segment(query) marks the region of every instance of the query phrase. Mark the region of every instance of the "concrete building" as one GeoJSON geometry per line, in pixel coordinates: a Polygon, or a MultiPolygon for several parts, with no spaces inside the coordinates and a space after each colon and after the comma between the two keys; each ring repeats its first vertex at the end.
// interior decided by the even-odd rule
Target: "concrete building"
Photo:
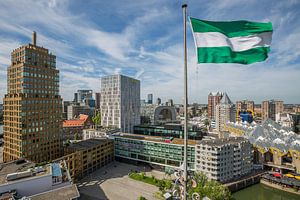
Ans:
{"type": "Polygon", "coordinates": [[[293,116],[287,113],[277,113],[275,117],[276,118],[276,122],[280,124],[281,126],[291,128],[293,131],[294,129],[295,124],[294,121],[293,116]]]}
{"type": "Polygon", "coordinates": [[[216,119],[215,118],[215,109],[217,104],[219,104],[223,96],[223,93],[220,92],[212,93],[213,92],[209,93],[208,98],[208,118],[212,120],[216,119]]]}
{"type": "Polygon", "coordinates": [[[241,177],[248,174],[252,171],[253,165],[253,153],[252,146],[246,139],[239,137],[241,138],[230,138],[222,139],[204,140],[200,141],[196,144],[195,151],[195,170],[205,173],[208,178],[222,182],[227,182],[233,179],[241,177]]]}
{"type": "Polygon", "coordinates": [[[147,95],[148,99],[147,103],[149,104],[153,104],[153,94],[149,94],[147,95]]]}
{"type": "Polygon", "coordinates": [[[4,142],[3,159],[5,163],[22,157],[35,162],[49,161],[59,157],[61,152],[61,145],[60,136],[62,128],[62,100],[59,94],[59,71],[56,67],[56,56],[50,53],[48,49],[36,45],[36,34],[34,31],[32,44],[22,46],[14,50],[11,54],[11,64],[7,70],[7,93],[4,99],[4,142]]]}
{"type": "Polygon", "coordinates": [[[13,162],[5,163],[0,165],[0,191],[1,197],[10,196],[6,199],[41,199],[50,200],[51,193],[55,192],[55,199],[67,200],[74,199],[78,199],[80,195],[77,188],[75,184],[73,184],[65,161],[61,160],[43,166],[35,167],[35,164],[25,160],[18,160],[17,162],[13,162]]]}
{"type": "Polygon", "coordinates": [[[84,177],[96,170],[97,170],[106,165],[114,160],[114,141],[110,139],[104,138],[98,138],[96,139],[90,139],[81,141],[76,143],[72,143],[64,149],[65,156],[59,159],[65,159],[69,170],[71,178],[75,181],[79,180],[84,177]]]}
{"type": "Polygon", "coordinates": [[[67,120],[70,120],[76,118],[81,114],[88,115],[89,117],[93,117],[94,113],[94,109],[88,106],[84,105],[72,104],[74,105],[69,105],[67,108],[67,120]]]}
{"type": "Polygon", "coordinates": [[[101,77],[101,99],[100,103],[101,109],[101,125],[108,127],[108,126],[113,127],[120,128],[122,132],[133,132],[133,126],[140,124],[140,81],[123,75],[110,75],[112,76],[101,77]]]}
{"type": "Polygon", "coordinates": [[[249,121],[245,120],[250,123],[251,123],[254,117],[254,101],[247,100],[243,100],[241,101],[237,101],[236,104],[236,121],[239,122],[243,121],[244,120],[242,116],[240,115],[244,114],[249,113],[250,116],[252,116],[252,120],[247,120],[249,121]]]}
{"type": "MultiPolygon", "coordinates": [[[[131,134],[120,133],[114,135],[115,149],[115,156],[116,160],[133,162],[134,163],[142,162],[143,163],[149,163],[153,165],[157,165],[162,167],[173,168],[179,168],[183,163],[183,154],[184,152],[183,139],[162,137],[131,134]]],[[[190,170],[194,170],[195,148],[196,140],[188,140],[188,167],[190,170]]]]}
{"type": "Polygon", "coordinates": [[[284,106],[283,105],[283,101],[274,100],[271,100],[267,101],[263,101],[262,104],[261,109],[262,107],[262,121],[263,121],[269,118],[273,120],[274,121],[276,121],[276,114],[281,113],[283,113],[284,106]]]}
{"type": "Polygon", "coordinates": [[[216,126],[216,130],[219,132],[225,131],[224,126],[227,122],[235,122],[235,106],[234,106],[226,93],[224,93],[222,98],[219,104],[216,105],[215,114],[216,126]]]}
{"type": "Polygon", "coordinates": [[[174,106],[173,100],[172,99],[168,99],[168,102],[166,102],[166,106],[174,106]]]}
{"type": "Polygon", "coordinates": [[[120,129],[116,128],[102,127],[91,127],[93,128],[85,129],[83,131],[83,140],[91,139],[96,138],[106,138],[115,133],[120,132],[120,129]]]}

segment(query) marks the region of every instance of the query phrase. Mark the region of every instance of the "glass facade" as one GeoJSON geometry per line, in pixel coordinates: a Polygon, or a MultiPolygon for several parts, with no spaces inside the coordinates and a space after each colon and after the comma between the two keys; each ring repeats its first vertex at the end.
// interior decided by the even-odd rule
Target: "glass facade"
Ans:
{"type": "MultiPolygon", "coordinates": [[[[164,142],[157,142],[148,140],[134,139],[126,137],[119,136],[115,136],[115,156],[123,158],[132,159],[138,161],[160,165],[168,167],[179,167],[183,163],[184,147],[183,145],[175,144],[164,142]]],[[[194,170],[195,156],[195,146],[188,146],[188,165],[191,170],[194,170]]]]}
{"type": "MultiPolygon", "coordinates": [[[[179,138],[183,139],[183,131],[181,126],[170,126],[166,127],[162,126],[146,126],[140,125],[142,126],[134,126],[134,134],[145,135],[153,136],[166,137],[170,137],[179,138]]],[[[188,132],[188,138],[194,140],[201,140],[206,133],[204,133],[199,130],[191,130],[191,128],[188,132]]]]}

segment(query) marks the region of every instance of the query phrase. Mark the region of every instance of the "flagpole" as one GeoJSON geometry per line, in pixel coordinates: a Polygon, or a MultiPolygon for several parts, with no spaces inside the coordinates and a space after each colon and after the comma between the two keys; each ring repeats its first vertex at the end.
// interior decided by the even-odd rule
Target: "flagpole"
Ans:
{"type": "Polygon", "coordinates": [[[187,200],[187,171],[188,167],[187,162],[187,155],[188,135],[187,136],[188,129],[187,111],[188,101],[188,94],[187,75],[187,52],[186,35],[186,31],[187,11],[187,4],[183,4],[182,6],[184,18],[184,161],[183,168],[184,166],[183,172],[184,178],[183,176],[184,182],[183,200],[187,200]]]}

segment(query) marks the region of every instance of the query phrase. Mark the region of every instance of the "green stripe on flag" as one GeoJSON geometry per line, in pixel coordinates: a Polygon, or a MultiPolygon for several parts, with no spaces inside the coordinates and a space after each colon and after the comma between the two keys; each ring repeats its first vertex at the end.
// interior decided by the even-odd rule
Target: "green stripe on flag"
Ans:
{"type": "Polygon", "coordinates": [[[233,52],[230,47],[200,47],[202,48],[197,48],[198,58],[198,63],[231,63],[250,64],[256,62],[260,62],[265,60],[268,56],[267,54],[270,50],[270,47],[259,47],[244,51],[237,52],[233,52]]]}
{"type": "Polygon", "coordinates": [[[243,21],[245,20],[240,21],[218,22],[209,21],[196,19],[194,18],[190,18],[192,24],[193,32],[220,32],[227,36],[228,37],[232,37],[243,36],[252,35],[257,33],[268,32],[273,32],[272,23],[263,23],[257,22],[243,21]]]}

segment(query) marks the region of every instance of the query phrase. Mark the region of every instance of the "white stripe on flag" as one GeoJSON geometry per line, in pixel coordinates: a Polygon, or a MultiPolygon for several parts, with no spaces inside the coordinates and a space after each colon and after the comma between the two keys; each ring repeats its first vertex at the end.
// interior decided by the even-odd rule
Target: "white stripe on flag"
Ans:
{"type": "Polygon", "coordinates": [[[197,47],[223,47],[227,46],[231,48],[232,50],[236,52],[243,51],[258,47],[265,47],[270,46],[272,38],[272,32],[263,32],[259,34],[250,35],[246,36],[242,36],[229,38],[225,35],[219,32],[194,32],[194,35],[196,42],[197,47]]]}

